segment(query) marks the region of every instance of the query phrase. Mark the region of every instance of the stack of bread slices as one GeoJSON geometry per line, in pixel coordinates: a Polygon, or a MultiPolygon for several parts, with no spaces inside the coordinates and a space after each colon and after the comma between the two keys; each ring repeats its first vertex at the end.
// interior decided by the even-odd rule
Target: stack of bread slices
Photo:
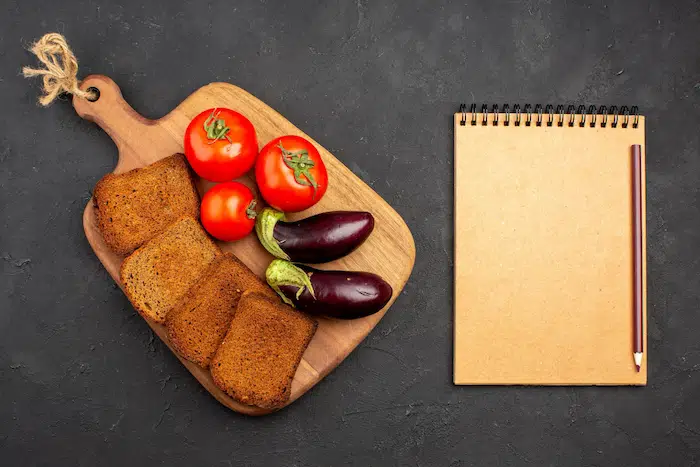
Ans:
{"type": "Polygon", "coordinates": [[[199,222],[199,198],[192,174],[183,155],[175,154],[146,167],[119,174],[108,174],[96,184],[93,199],[99,228],[107,245],[118,254],[127,255],[121,266],[120,281],[127,296],[137,311],[147,319],[166,326],[169,343],[182,357],[210,371],[215,384],[233,398],[242,403],[268,409],[281,408],[290,398],[292,381],[303,354],[318,326],[314,320],[282,303],[273,291],[232,253],[223,253],[205,232],[199,222]]]}

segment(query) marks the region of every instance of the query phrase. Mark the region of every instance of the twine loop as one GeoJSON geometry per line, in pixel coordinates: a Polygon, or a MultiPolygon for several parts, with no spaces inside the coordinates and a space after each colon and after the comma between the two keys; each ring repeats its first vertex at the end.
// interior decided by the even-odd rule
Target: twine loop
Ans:
{"type": "Polygon", "coordinates": [[[42,76],[44,94],[39,99],[39,103],[43,106],[48,106],[60,95],[67,93],[92,101],[96,101],[98,94],[93,90],[89,89],[85,91],[80,89],[77,77],[78,69],[78,62],[63,36],[58,33],[48,33],[35,42],[29,49],[45,67],[39,68],[23,67],[22,72],[25,77],[31,77],[42,76]]]}

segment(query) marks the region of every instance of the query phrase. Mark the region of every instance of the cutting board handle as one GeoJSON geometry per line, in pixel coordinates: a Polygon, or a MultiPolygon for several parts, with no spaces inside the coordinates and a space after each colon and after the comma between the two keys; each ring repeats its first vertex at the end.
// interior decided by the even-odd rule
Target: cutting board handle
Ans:
{"type": "Polygon", "coordinates": [[[73,105],[78,115],[85,119],[97,123],[105,132],[109,134],[119,150],[119,160],[115,168],[114,173],[123,172],[132,168],[144,165],[170,154],[150,154],[152,146],[147,141],[159,138],[155,133],[161,131],[153,120],[146,119],[137,112],[124,100],[119,86],[109,77],[102,75],[89,75],[80,84],[80,89],[96,88],[99,93],[98,99],[94,101],[75,96],[73,98],[73,105]]]}

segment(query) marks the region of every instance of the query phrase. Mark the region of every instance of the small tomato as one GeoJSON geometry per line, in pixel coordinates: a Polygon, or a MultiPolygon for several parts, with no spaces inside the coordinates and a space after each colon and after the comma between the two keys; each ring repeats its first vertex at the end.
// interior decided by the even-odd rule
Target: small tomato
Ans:
{"type": "Polygon", "coordinates": [[[202,199],[200,211],[201,222],[207,232],[217,239],[224,241],[233,241],[243,238],[251,232],[254,226],[256,214],[255,207],[256,201],[250,189],[241,183],[235,182],[225,182],[214,186],[207,192],[202,199]]]}

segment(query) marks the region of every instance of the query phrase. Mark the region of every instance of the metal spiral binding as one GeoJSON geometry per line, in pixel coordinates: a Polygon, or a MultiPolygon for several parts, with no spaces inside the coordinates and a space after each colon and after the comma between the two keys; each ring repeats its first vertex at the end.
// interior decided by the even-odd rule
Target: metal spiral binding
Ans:
{"type": "Polygon", "coordinates": [[[587,108],[583,105],[578,106],[568,105],[564,112],[564,105],[557,105],[556,108],[549,103],[544,107],[540,104],[536,104],[533,112],[531,104],[526,104],[522,107],[518,104],[512,105],[512,112],[509,104],[503,104],[500,113],[498,104],[492,105],[491,112],[486,104],[481,105],[481,111],[477,113],[477,104],[473,103],[470,107],[468,113],[466,104],[460,104],[459,111],[462,115],[460,122],[461,127],[467,125],[467,114],[471,114],[470,124],[474,126],[478,125],[485,126],[489,124],[488,114],[494,115],[490,123],[494,126],[499,126],[499,115],[504,114],[502,122],[503,126],[510,126],[512,121],[514,126],[519,127],[523,122],[524,113],[524,126],[531,126],[535,115],[535,126],[542,126],[553,127],[556,120],[556,127],[574,127],[577,122],[579,127],[585,127],[587,120],[587,115],[590,115],[589,128],[607,128],[609,123],[611,128],[621,127],[626,129],[631,124],[631,128],[637,128],[639,124],[639,111],[637,106],[628,107],[624,106],[620,107],[614,106],[608,107],[604,105],[600,106],[591,105],[587,108]],[[481,118],[477,117],[480,112],[481,118]]]}

